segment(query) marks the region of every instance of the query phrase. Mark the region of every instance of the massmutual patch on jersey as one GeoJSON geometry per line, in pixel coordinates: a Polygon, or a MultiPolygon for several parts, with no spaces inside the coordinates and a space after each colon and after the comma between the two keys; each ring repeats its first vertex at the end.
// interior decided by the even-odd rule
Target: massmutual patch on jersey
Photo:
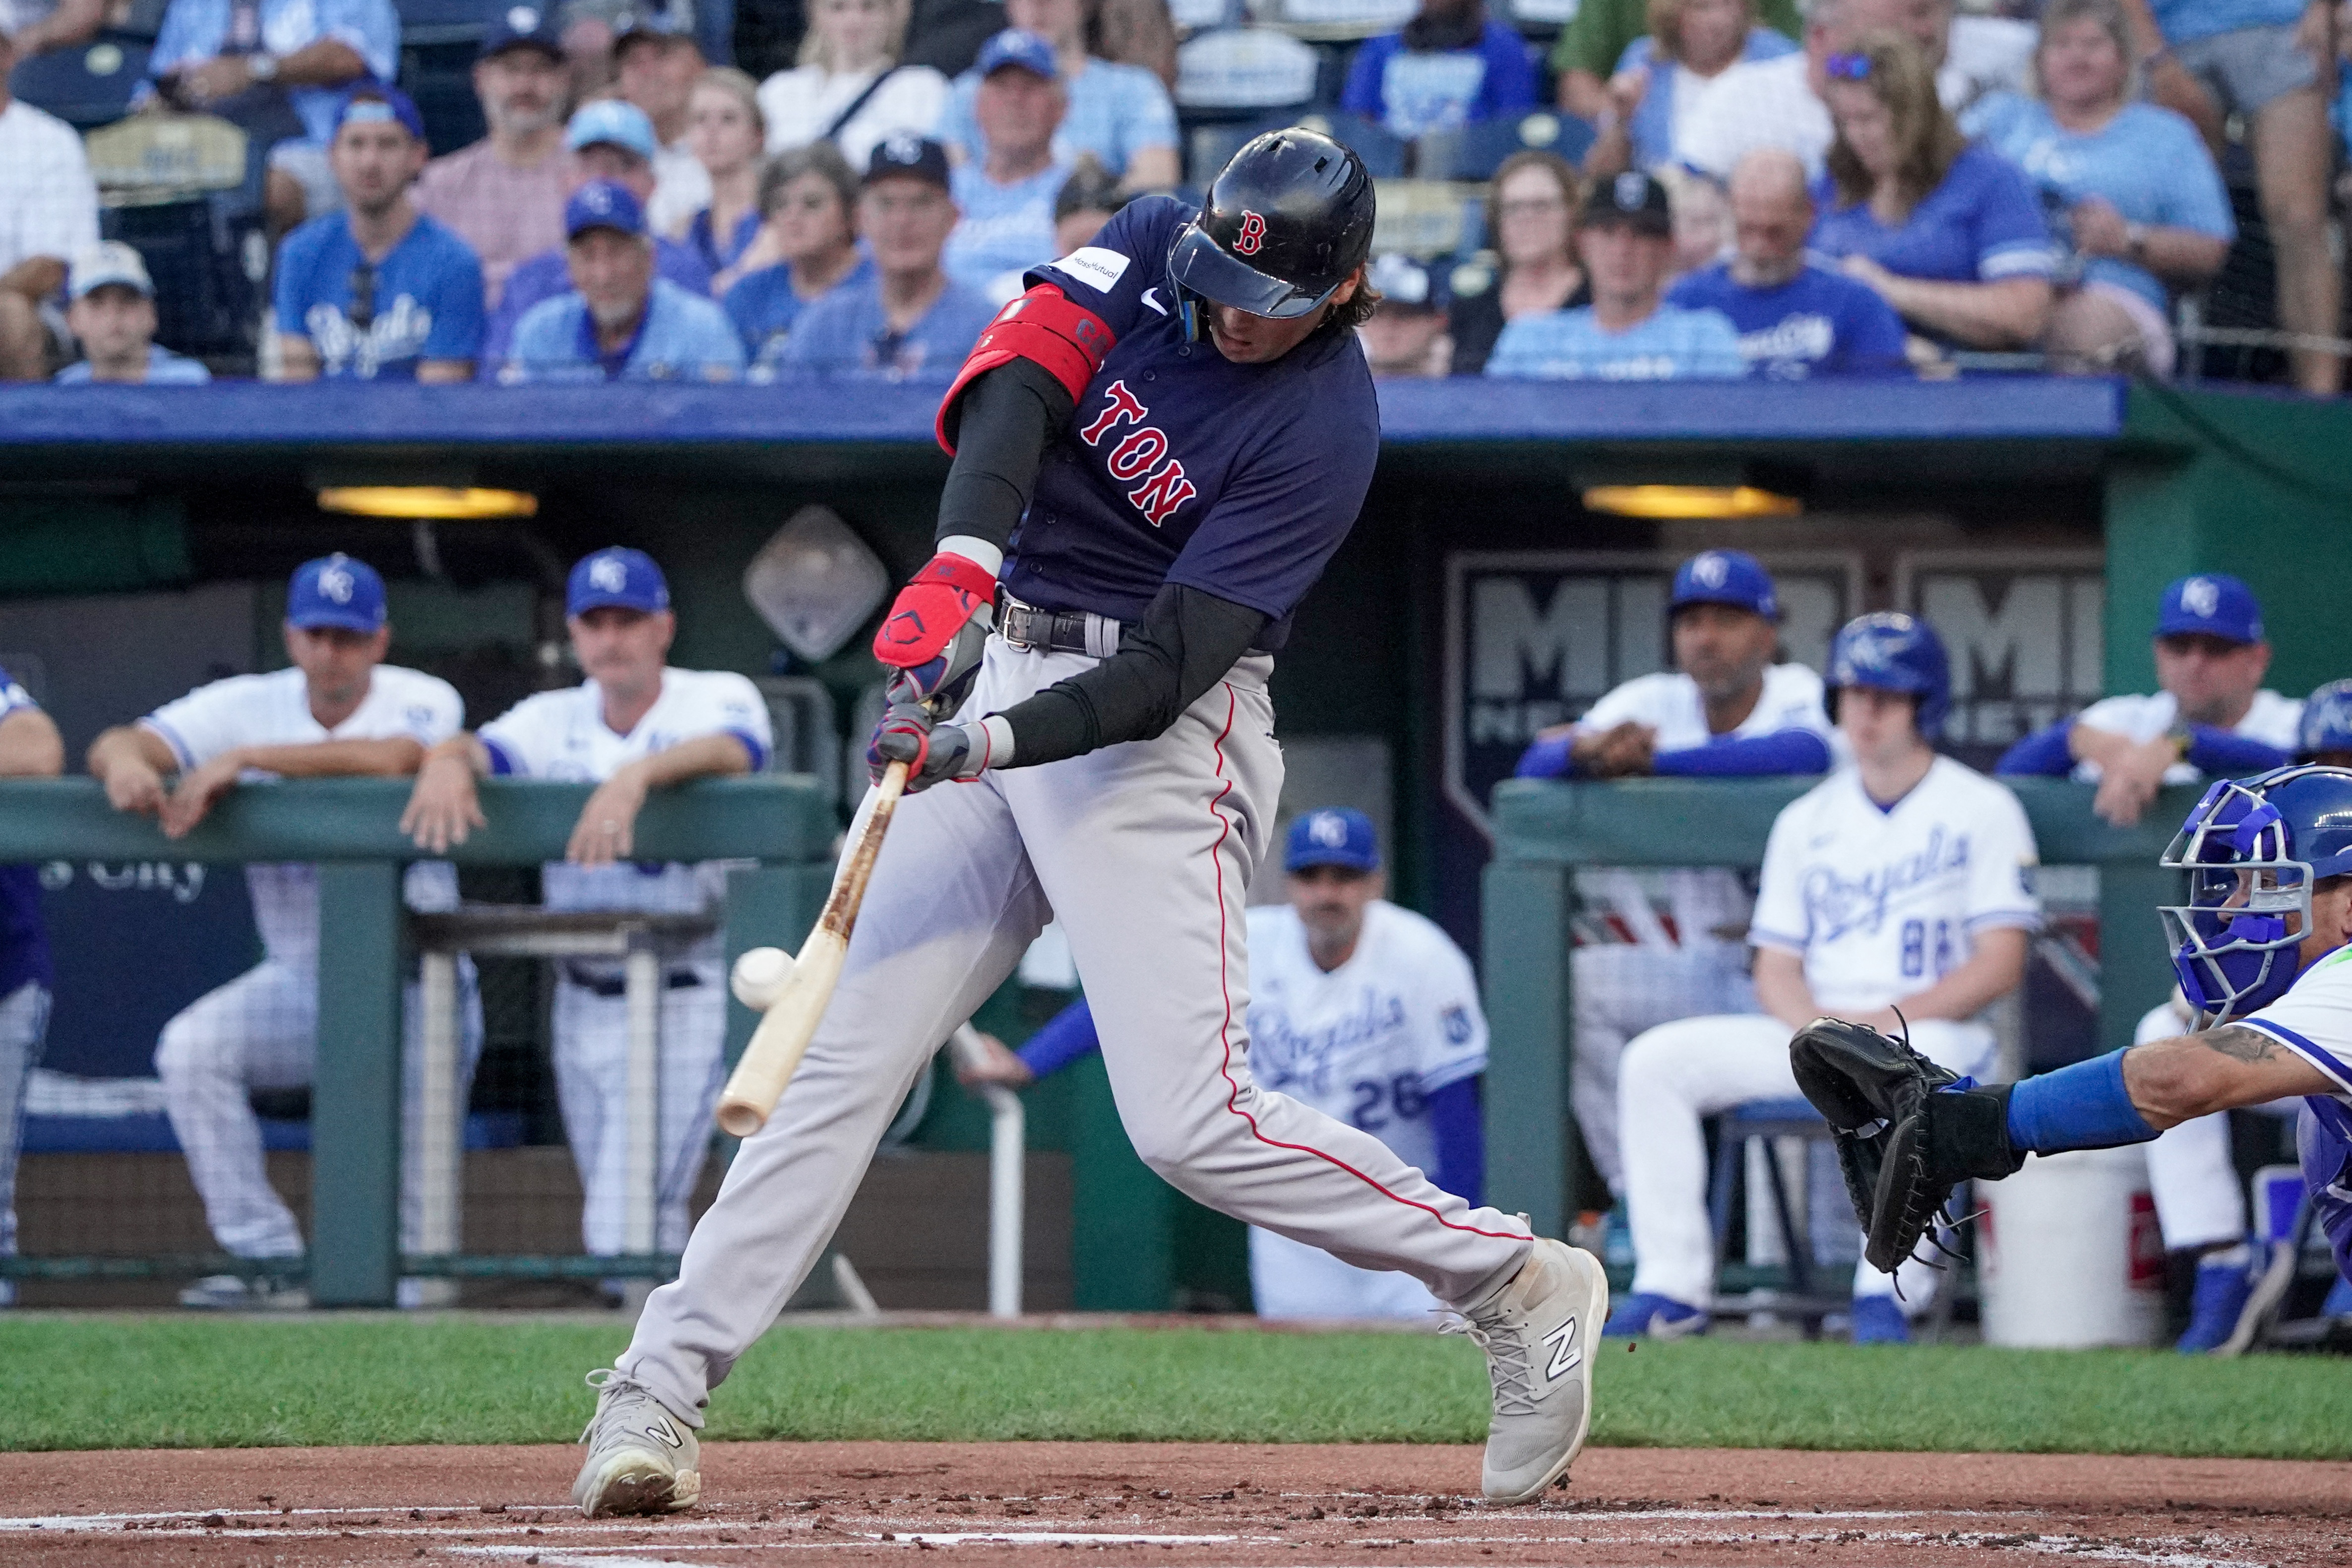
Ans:
{"type": "Polygon", "coordinates": [[[1055,268],[1107,294],[1116,286],[1130,264],[1129,257],[1104,247],[1087,246],[1055,262],[1055,268]]]}

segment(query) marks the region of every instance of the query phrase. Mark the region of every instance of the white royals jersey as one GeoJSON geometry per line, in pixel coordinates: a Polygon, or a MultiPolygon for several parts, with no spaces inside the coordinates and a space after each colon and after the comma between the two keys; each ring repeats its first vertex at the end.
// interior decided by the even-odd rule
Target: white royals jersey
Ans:
{"type": "MultiPolygon", "coordinates": [[[[478,731],[497,773],[561,782],[596,783],[609,778],[622,766],[714,732],[732,734],[744,742],[755,772],[764,767],[772,743],[766,706],[753,682],[738,673],[664,668],[660,694],[632,732],[617,735],[604,721],[602,691],[594,681],[528,697],[478,731]]],[[[634,910],[650,912],[697,913],[716,909],[723,899],[727,863],[627,862],[593,868],[551,861],[541,871],[544,903],[558,910],[634,910]]],[[[694,949],[694,958],[717,962],[720,947],[716,934],[694,949]]]]}
{"type": "MultiPolygon", "coordinates": [[[[2077,714],[2078,722],[2146,743],[2171,731],[2179,713],[2177,700],[2169,692],[2107,697],[2077,714]]],[[[2245,715],[2231,732],[2293,753],[2297,749],[2303,703],[2269,689],[2258,690],[2245,715]]],[[[2168,784],[2195,784],[2203,776],[2197,768],[2183,760],[2168,769],[2162,781],[2168,784]]],[[[2087,761],[2076,765],[2074,776],[2081,782],[2097,783],[2103,770],[2087,761]]]]}
{"type": "Polygon", "coordinates": [[[2261,1029],[2315,1067],[2336,1086],[2333,1098],[2341,1104],[2352,1107],[2352,945],[2327,953],[2296,978],[2284,995],[2241,1021],[2248,1026],[2261,1029]]]}
{"type": "MultiPolygon", "coordinates": [[[[1660,672],[1633,679],[1606,694],[1577,721],[1580,731],[1604,731],[1632,720],[1655,730],[1654,751],[1694,749],[1711,740],[1701,695],[1694,679],[1679,672],[1660,672]]],[[[1736,940],[1717,933],[1742,930],[1749,921],[1749,900],[1738,874],[1720,868],[1676,868],[1664,872],[1667,901],[1682,945],[1736,940]]],[[[1814,733],[1833,743],[1833,731],[1824,710],[1822,679],[1811,668],[1787,662],[1766,668],[1760,697],[1751,713],[1729,734],[1748,740],[1796,728],[1814,733]]],[[[1649,915],[1648,900],[1634,877],[1621,870],[1608,876],[1611,902],[1642,940],[1666,940],[1649,915]]]]}
{"type": "Polygon", "coordinates": [[[1866,795],[1857,768],[1844,766],[1783,810],[1769,835],[1750,934],[1752,943],[1800,954],[1817,1005],[1835,1014],[1873,1011],[1926,990],[1970,958],[1978,932],[2001,927],[2032,930],[2040,922],[2040,905],[2028,876],[2039,855],[2023,810],[2009,789],[1947,757],[1937,757],[1922,781],[1889,809],[1866,795]]]}
{"type": "Polygon", "coordinates": [[[1254,907],[1248,912],[1251,996],[1248,1016],[1251,1068],[1257,1082],[1378,1137],[1409,1163],[1433,1173],[1436,1141],[1425,1110],[1428,1094],[1485,1070],[1488,1036],[1470,963],[1443,931],[1424,917],[1382,900],[1369,903],[1357,945],[1347,963],[1327,973],[1313,962],[1300,917],[1287,904],[1254,907]]]}
{"type": "MultiPolygon", "coordinates": [[[[155,710],[141,721],[170,745],[183,769],[192,770],[236,747],[310,744],[327,742],[410,738],[427,748],[457,733],[463,724],[463,701],[447,681],[403,667],[379,665],[371,672],[368,691],[352,715],[330,731],[311,713],[305,678],[299,668],[229,678],[203,686],[155,710]]],[[[306,864],[248,865],[247,880],[255,921],[265,949],[275,959],[303,964],[316,961],[318,898],[315,867],[306,864]]],[[[454,868],[444,861],[412,864],[404,880],[408,907],[421,910],[454,910],[458,900],[454,868]]],[[[246,781],[268,780],[275,775],[247,769],[246,781]]]]}

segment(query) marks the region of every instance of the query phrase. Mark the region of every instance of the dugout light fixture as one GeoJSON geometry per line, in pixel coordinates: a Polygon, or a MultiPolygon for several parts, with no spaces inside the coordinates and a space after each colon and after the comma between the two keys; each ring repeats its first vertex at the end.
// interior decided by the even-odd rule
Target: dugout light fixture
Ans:
{"type": "Polygon", "coordinates": [[[535,517],[539,504],[535,494],[515,490],[486,488],[417,485],[327,486],[317,490],[317,503],[322,510],[360,517],[433,521],[476,521],[535,517]]]}
{"type": "Polygon", "coordinates": [[[1799,516],[1804,510],[1800,499],[1752,485],[1652,484],[1595,484],[1581,490],[1581,502],[1586,510],[1633,518],[1657,520],[1743,519],[1799,516]]]}

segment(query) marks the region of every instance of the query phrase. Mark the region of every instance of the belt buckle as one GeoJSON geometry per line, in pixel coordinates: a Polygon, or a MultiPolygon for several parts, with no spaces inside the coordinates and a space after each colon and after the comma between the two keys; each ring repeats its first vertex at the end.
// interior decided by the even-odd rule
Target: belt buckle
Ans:
{"type": "MultiPolygon", "coordinates": [[[[1013,630],[1015,621],[1033,633],[1034,623],[1041,614],[1036,608],[1004,594],[1004,612],[997,635],[1010,647],[1019,651],[1035,651],[1038,646],[1033,636],[1024,636],[1013,630]]],[[[1050,618],[1046,623],[1050,638],[1050,618]]]]}

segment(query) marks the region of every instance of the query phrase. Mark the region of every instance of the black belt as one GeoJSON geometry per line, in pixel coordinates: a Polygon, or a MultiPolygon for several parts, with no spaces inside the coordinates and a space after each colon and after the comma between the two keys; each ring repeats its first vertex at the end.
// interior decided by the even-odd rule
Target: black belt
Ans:
{"type": "MultiPolygon", "coordinates": [[[[626,992],[625,977],[604,977],[579,965],[567,963],[563,967],[564,977],[569,983],[587,990],[600,998],[611,999],[624,996],[626,992]]],[[[661,989],[678,990],[697,987],[702,984],[701,977],[689,968],[669,971],[662,977],[661,989]]]]}
{"type": "Polygon", "coordinates": [[[999,635],[1007,642],[1020,647],[1106,658],[1116,652],[1124,628],[1119,621],[1086,612],[1071,611],[1055,612],[1032,606],[1003,595],[999,635]]]}

